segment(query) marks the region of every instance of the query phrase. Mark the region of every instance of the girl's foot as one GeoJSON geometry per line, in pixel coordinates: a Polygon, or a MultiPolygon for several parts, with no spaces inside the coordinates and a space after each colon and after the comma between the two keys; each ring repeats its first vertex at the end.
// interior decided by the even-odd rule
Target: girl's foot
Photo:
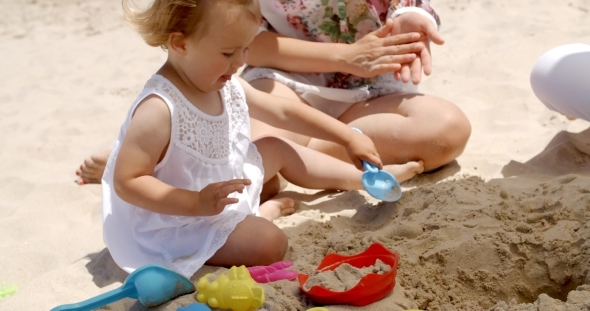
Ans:
{"type": "Polygon", "coordinates": [[[260,216],[270,221],[272,221],[280,217],[280,216],[289,215],[295,212],[295,203],[293,199],[284,197],[285,198],[272,198],[261,204],[259,208],[260,216]]]}
{"type": "Polygon", "coordinates": [[[76,182],[81,185],[92,183],[101,183],[102,176],[108,159],[110,155],[111,150],[107,149],[93,154],[88,158],[84,160],[83,164],[79,168],[76,172],[76,176],[80,176],[76,182]]]}
{"type": "Polygon", "coordinates": [[[423,173],[424,169],[423,161],[412,161],[404,164],[389,165],[385,165],[383,169],[393,175],[399,183],[410,179],[416,175],[423,173]]]}

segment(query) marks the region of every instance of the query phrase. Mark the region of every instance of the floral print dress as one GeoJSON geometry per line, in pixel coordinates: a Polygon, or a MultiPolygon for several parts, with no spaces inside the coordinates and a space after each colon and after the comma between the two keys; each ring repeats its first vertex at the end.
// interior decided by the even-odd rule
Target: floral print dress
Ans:
{"type": "MultiPolygon", "coordinates": [[[[259,31],[273,31],[285,36],[308,41],[327,42],[352,43],[382,26],[387,18],[394,18],[399,15],[410,11],[417,12],[427,17],[438,26],[441,22],[427,0],[261,0],[260,4],[264,19],[259,31]]],[[[354,103],[387,94],[399,92],[416,93],[418,89],[411,82],[406,84],[394,79],[392,73],[370,78],[357,77],[346,73],[305,73],[285,72],[277,69],[248,66],[241,75],[248,81],[264,78],[270,78],[288,86],[311,105],[335,117],[339,116],[354,103]]]]}

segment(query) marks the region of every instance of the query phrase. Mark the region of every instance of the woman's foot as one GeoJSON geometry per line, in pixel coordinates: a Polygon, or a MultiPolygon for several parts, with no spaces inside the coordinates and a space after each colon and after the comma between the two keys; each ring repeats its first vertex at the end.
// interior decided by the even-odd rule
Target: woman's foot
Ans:
{"type": "Polygon", "coordinates": [[[102,176],[108,159],[110,155],[111,150],[107,149],[93,154],[88,158],[84,160],[83,164],[79,168],[76,172],[76,175],[80,177],[75,181],[80,185],[92,183],[101,183],[102,176]]]}
{"type": "Polygon", "coordinates": [[[293,199],[284,197],[285,198],[272,198],[261,204],[259,208],[260,216],[270,221],[272,221],[280,217],[280,216],[289,215],[295,212],[295,203],[293,199]]]}
{"type": "Polygon", "coordinates": [[[423,161],[412,161],[404,164],[389,165],[385,165],[383,169],[393,175],[399,183],[410,179],[416,175],[423,173],[424,169],[423,161]]]}

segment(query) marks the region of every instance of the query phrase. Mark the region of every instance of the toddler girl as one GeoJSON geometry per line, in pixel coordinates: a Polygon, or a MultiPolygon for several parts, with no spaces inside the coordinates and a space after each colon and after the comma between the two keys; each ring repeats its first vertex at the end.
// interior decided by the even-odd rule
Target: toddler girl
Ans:
{"type": "MultiPolygon", "coordinates": [[[[275,126],[344,145],[353,161],[360,169],[362,159],[382,166],[374,145],[368,137],[354,131],[344,124],[306,105],[258,91],[234,75],[244,63],[249,44],[255,36],[261,17],[257,0],[156,0],[144,11],[136,12],[123,0],[127,18],[150,46],[162,46],[168,55],[167,61],[147,82],[144,89],[132,105],[107,163],[103,178],[103,205],[104,239],[116,263],[128,272],[147,264],[162,264],[190,277],[204,264],[228,266],[235,265],[266,265],[283,259],[288,246],[286,235],[270,220],[294,211],[292,199],[272,199],[260,204],[262,185],[280,173],[290,182],[306,188],[351,190],[362,189],[360,178],[362,172],[350,164],[288,141],[273,137],[264,137],[254,142],[250,141],[249,114],[274,120],[275,126]]],[[[422,171],[422,163],[412,162],[404,165],[383,167],[402,181],[422,171]]]]}

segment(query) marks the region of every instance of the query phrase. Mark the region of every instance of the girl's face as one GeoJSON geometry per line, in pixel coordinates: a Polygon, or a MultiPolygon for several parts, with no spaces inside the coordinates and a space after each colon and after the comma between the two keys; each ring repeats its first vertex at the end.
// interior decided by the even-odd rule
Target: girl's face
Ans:
{"type": "Polygon", "coordinates": [[[248,46],[253,40],[257,32],[259,23],[252,18],[251,14],[246,7],[235,8],[237,14],[232,14],[233,20],[229,20],[231,16],[222,10],[221,5],[215,5],[210,13],[208,29],[205,35],[198,40],[190,37],[187,41],[186,53],[182,61],[183,70],[194,86],[203,92],[214,92],[219,91],[237,70],[245,63],[248,51],[248,46]]]}

